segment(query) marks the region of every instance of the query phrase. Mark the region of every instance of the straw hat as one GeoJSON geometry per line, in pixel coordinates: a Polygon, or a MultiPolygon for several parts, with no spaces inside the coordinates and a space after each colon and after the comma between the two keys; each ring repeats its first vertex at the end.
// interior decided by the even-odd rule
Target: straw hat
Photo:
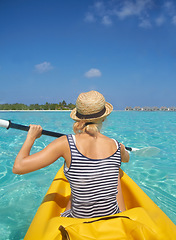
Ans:
{"type": "Polygon", "coordinates": [[[84,120],[93,122],[91,121],[97,120],[103,118],[107,116],[112,112],[113,108],[113,107],[110,103],[106,102],[104,96],[100,93],[96,91],[88,91],[90,92],[82,93],[80,94],[77,99],[76,104],[76,108],[73,109],[70,115],[71,118],[76,121],[84,120]]]}

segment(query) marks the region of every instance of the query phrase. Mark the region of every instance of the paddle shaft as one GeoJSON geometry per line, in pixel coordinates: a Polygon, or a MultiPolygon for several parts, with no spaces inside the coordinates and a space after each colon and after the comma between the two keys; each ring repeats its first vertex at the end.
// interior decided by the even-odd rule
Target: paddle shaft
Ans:
{"type": "MultiPolygon", "coordinates": [[[[7,129],[12,128],[25,131],[28,131],[30,127],[28,126],[23,125],[19,124],[13,123],[9,120],[8,121],[4,120],[1,120],[0,118],[0,127],[5,127],[7,129]]],[[[57,138],[66,135],[61,133],[49,131],[45,130],[42,130],[42,135],[50,136],[55,137],[57,138]]],[[[134,150],[130,147],[126,147],[125,146],[126,150],[130,151],[134,150]]]]}
{"type": "MultiPolygon", "coordinates": [[[[12,128],[25,131],[28,131],[30,127],[28,126],[23,125],[19,124],[13,123],[9,120],[10,121],[6,121],[9,122],[9,125],[4,127],[8,128],[6,129],[12,128]]],[[[60,137],[66,134],[63,134],[55,132],[44,130],[42,130],[42,135],[50,136],[54,137],[58,138],[56,137],[60,137]]]]}

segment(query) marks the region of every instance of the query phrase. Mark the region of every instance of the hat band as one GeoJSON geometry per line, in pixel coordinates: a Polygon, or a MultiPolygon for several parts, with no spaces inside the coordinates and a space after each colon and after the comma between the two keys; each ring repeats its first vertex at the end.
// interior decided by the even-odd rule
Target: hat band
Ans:
{"type": "Polygon", "coordinates": [[[100,112],[92,114],[86,115],[80,114],[77,110],[76,115],[77,117],[81,119],[88,119],[101,117],[106,111],[106,110],[105,106],[100,112]]]}

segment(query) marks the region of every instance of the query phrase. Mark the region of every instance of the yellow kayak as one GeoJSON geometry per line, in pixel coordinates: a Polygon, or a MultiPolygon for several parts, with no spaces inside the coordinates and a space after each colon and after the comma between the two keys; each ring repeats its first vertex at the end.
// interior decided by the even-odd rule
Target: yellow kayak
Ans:
{"type": "Polygon", "coordinates": [[[121,170],[122,175],[121,180],[122,190],[127,210],[121,213],[106,217],[99,218],[83,219],[60,217],[60,213],[63,213],[70,198],[71,193],[69,184],[63,173],[63,166],[56,175],[43,200],[28,230],[24,240],[64,240],[68,239],[81,240],[113,240],[117,239],[126,240],[144,240],[142,239],[151,240],[155,239],[162,240],[176,240],[176,226],[165,214],[142,190],[126,173],[121,170]]]}

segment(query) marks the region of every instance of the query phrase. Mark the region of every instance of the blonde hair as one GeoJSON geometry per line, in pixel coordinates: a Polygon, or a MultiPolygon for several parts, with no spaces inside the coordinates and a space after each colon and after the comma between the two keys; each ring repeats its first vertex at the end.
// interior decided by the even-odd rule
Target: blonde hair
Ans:
{"type": "Polygon", "coordinates": [[[84,133],[84,132],[88,134],[93,137],[96,137],[97,133],[100,132],[101,127],[102,125],[102,121],[94,122],[95,123],[91,122],[88,122],[84,120],[79,121],[75,122],[73,126],[73,132],[74,130],[75,134],[84,133]]]}

